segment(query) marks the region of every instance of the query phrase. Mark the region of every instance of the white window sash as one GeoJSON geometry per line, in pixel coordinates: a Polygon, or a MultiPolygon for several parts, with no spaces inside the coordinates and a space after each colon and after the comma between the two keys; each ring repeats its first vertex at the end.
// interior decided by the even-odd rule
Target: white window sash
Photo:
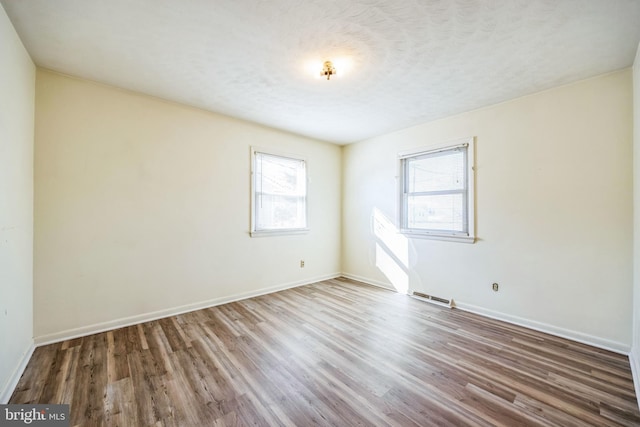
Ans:
{"type": "Polygon", "coordinates": [[[398,211],[399,216],[398,221],[400,232],[411,237],[418,237],[441,240],[461,241],[475,243],[475,214],[474,175],[475,139],[472,137],[433,147],[423,147],[399,153],[398,157],[400,165],[399,172],[400,176],[399,183],[399,190],[400,196],[398,211]],[[430,157],[435,154],[458,150],[456,149],[464,149],[464,160],[463,179],[464,185],[462,189],[441,190],[413,192],[409,191],[409,178],[408,167],[409,159],[417,159],[430,157]],[[462,216],[463,224],[463,231],[457,230],[446,230],[409,228],[408,204],[410,197],[415,197],[437,195],[455,195],[463,194],[462,216]]]}
{"type": "Polygon", "coordinates": [[[251,191],[252,195],[251,200],[251,216],[250,233],[251,237],[282,235],[291,234],[301,234],[309,231],[308,224],[308,174],[307,163],[305,159],[294,155],[275,152],[271,150],[251,147],[251,191]],[[267,191],[263,191],[262,184],[257,178],[257,166],[256,164],[260,156],[267,156],[300,162],[301,163],[304,176],[300,187],[291,192],[282,194],[278,194],[267,191]],[[282,228],[275,228],[260,226],[261,221],[259,208],[263,202],[264,196],[273,196],[274,198],[297,199],[295,203],[297,210],[302,203],[302,215],[303,225],[300,227],[282,228]]]}

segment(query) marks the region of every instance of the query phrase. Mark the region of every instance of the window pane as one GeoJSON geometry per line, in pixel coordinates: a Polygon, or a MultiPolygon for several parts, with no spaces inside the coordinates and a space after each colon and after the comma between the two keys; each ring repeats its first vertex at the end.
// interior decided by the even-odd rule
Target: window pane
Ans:
{"type": "Polygon", "coordinates": [[[255,215],[256,225],[256,229],[260,230],[279,229],[293,229],[306,227],[306,218],[305,199],[301,197],[263,194],[256,194],[256,210],[255,215]]]}
{"type": "Polygon", "coordinates": [[[432,195],[422,196],[408,196],[407,203],[407,224],[408,228],[428,230],[450,231],[467,232],[464,204],[464,194],[459,194],[432,195]]]}
{"type": "Polygon", "coordinates": [[[254,173],[254,194],[253,231],[288,230],[305,229],[307,225],[306,214],[306,164],[304,160],[263,153],[255,152],[254,173]]]}
{"type": "Polygon", "coordinates": [[[407,182],[408,192],[424,192],[450,190],[461,190],[465,188],[465,153],[461,150],[455,149],[437,153],[429,154],[407,160],[407,182]]]}
{"type": "Polygon", "coordinates": [[[262,153],[256,153],[256,191],[262,193],[286,195],[294,195],[303,196],[305,193],[305,164],[303,160],[294,159],[270,155],[262,153]]]}

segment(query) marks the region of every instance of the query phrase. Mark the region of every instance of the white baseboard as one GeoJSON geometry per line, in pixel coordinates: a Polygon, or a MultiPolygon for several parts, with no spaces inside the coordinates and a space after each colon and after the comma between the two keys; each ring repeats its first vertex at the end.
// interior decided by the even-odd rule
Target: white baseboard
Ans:
{"type": "Polygon", "coordinates": [[[374,286],[379,287],[396,292],[398,291],[391,284],[380,281],[375,280],[352,274],[343,272],[340,276],[357,281],[363,282],[363,283],[374,286]]]}
{"type": "Polygon", "coordinates": [[[17,366],[9,379],[2,390],[0,392],[0,404],[7,404],[17,385],[35,349],[35,345],[32,340],[30,345],[23,354],[17,366]]]}
{"type": "Polygon", "coordinates": [[[180,306],[109,321],[35,337],[34,341],[36,346],[41,346],[102,332],[168,317],[245,299],[276,292],[321,281],[341,277],[340,273],[331,274],[315,277],[299,281],[276,285],[251,291],[180,306]]]}
{"type": "Polygon", "coordinates": [[[633,347],[629,353],[629,360],[631,368],[634,385],[637,401],[640,408],[640,348],[633,347]]]}
{"type": "Polygon", "coordinates": [[[537,331],[589,345],[606,350],[625,355],[629,355],[629,345],[588,334],[563,328],[540,322],[492,310],[477,306],[456,301],[454,306],[461,310],[470,312],[516,325],[521,326],[537,331]]]}
{"type": "MultiPolygon", "coordinates": [[[[559,337],[564,338],[606,350],[625,355],[629,355],[630,347],[626,344],[591,335],[580,332],[558,327],[548,324],[499,312],[460,302],[455,299],[455,308],[520,326],[559,337]]],[[[380,287],[394,291],[396,291],[391,285],[372,279],[347,273],[342,273],[342,276],[371,285],[380,287]]],[[[638,375],[640,378],[640,365],[638,365],[638,375]]]]}

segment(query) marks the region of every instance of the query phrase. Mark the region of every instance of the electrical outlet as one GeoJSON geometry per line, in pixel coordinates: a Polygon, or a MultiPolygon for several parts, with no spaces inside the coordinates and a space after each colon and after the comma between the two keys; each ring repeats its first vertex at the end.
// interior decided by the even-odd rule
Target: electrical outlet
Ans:
{"type": "Polygon", "coordinates": [[[498,283],[493,283],[492,286],[492,290],[496,292],[499,290],[499,286],[498,283]]]}
{"type": "Polygon", "coordinates": [[[305,262],[304,260],[300,260],[300,268],[304,268],[305,266],[305,262]]]}

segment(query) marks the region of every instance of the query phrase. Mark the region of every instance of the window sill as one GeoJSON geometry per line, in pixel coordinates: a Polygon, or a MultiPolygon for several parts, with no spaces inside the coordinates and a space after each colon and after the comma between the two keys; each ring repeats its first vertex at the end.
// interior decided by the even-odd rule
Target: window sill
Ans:
{"type": "Polygon", "coordinates": [[[251,231],[250,234],[251,237],[266,237],[275,236],[292,235],[296,235],[307,234],[309,231],[308,227],[304,229],[293,229],[271,230],[265,230],[251,231]]]}
{"type": "Polygon", "coordinates": [[[474,244],[476,239],[475,236],[446,234],[426,233],[410,231],[401,231],[400,233],[408,238],[412,238],[434,240],[446,241],[463,243],[467,243],[474,244]]]}

